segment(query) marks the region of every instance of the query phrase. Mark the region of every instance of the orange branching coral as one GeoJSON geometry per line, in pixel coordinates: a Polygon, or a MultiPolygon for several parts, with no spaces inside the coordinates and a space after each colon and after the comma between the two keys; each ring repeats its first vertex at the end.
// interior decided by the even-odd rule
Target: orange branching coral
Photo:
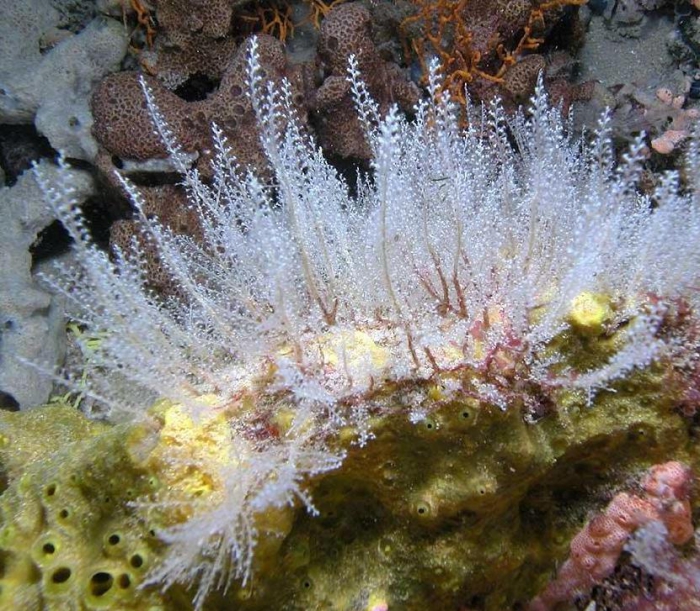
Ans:
{"type": "Polygon", "coordinates": [[[274,4],[266,6],[255,6],[251,12],[242,14],[240,18],[251,23],[253,27],[252,30],[259,31],[270,35],[285,43],[288,37],[294,35],[294,24],[291,18],[291,6],[274,4]]]}
{"type": "Polygon", "coordinates": [[[329,3],[326,3],[322,0],[307,0],[310,9],[309,20],[319,30],[321,22],[328,14],[333,7],[345,1],[343,0],[334,0],[329,3]]]}
{"type": "MultiPolygon", "coordinates": [[[[244,28],[248,34],[258,31],[271,35],[284,43],[290,37],[294,35],[295,26],[300,24],[294,22],[292,18],[291,5],[283,3],[273,3],[268,5],[256,6],[249,11],[241,14],[240,19],[250,24],[251,28],[244,28]]],[[[307,22],[311,23],[319,30],[321,22],[326,16],[332,7],[343,2],[345,0],[333,0],[329,2],[322,0],[305,0],[309,10],[308,16],[301,23],[307,22]]]]}
{"type": "MultiPolygon", "coordinates": [[[[156,32],[156,28],[155,21],[152,15],[152,7],[142,0],[122,0],[121,6],[122,10],[122,18],[126,27],[127,14],[133,12],[136,18],[136,25],[135,29],[132,33],[132,35],[139,31],[143,32],[146,44],[148,48],[152,48],[156,32]]],[[[132,47],[133,51],[138,52],[137,47],[132,47]]]]}
{"type": "Polygon", "coordinates": [[[536,50],[544,41],[543,36],[549,20],[565,5],[583,5],[586,0],[554,0],[543,2],[535,0],[461,0],[457,2],[450,0],[412,0],[417,9],[415,14],[405,19],[401,25],[408,52],[414,51],[426,75],[428,59],[435,56],[440,60],[444,77],[443,88],[450,91],[454,98],[465,104],[465,85],[478,94],[480,84],[502,83],[507,70],[520,61],[528,51],[536,50]]]}

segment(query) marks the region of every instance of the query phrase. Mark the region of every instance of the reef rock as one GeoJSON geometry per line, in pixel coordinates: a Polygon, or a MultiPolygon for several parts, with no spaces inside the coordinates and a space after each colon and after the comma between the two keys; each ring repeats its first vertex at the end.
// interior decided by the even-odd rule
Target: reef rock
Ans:
{"type": "Polygon", "coordinates": [[[98,150],[91,133],[92,119],[89,109],[89,98],[94,87],[105,75],[117,69],[127,49],[127,31],[119,21],[98,17],[77,34],[59,28],[60,16],[49,3],[42,0],[23,2],[0,0],[0,12],[3,16],[0,27],[0,123],[34,123],[40,133],[46,136],[54,148],[62,150],[69,157],[93,160],[98,150]]]}
{"type": "MultiPolygon", "coordinates": [[[[26,360],[50,369],[60,362],[64,350],[63,341],[64,331],[62,300],[41,288],[31,275],[32,258],[29,249],[41,230],[55,220],[46,205],[33,175],[25,171],[14,186],[0,188],[0,391],[13,398],[21,408],[28,408],[46,402],[52,387],[52,380],[21,361],[26,360]]],[[[91,192],[92,184],[87,173],[72,170],[70,177],[77,195],[82,199],[91,192]]],[[[48,164],[44,164],[46,171],[50,171],[48,164]]]]}

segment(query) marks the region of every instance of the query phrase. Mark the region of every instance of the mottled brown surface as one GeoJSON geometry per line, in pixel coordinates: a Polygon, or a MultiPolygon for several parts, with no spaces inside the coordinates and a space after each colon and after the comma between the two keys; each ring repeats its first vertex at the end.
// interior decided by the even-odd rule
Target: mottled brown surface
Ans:
{"type": "Polygon", "coordinates": [[[371,37],[371,15],[361,4],[350,3],[334,7],[322,23],[318,47],[318,51],[325,78],[316,93],[315,104],[315,125],[319,142],[327,153],[344,157],[366,159],[370,158],[370,151],[354,106],[347,77],[348,59],[353,54],[357,57],[360,72],[368,90],[379,106],[380,112],[385,113],[394,102],[405,111],[410,111],[420,98],[420,93],[416,85],[409,81],[397,65],[382,58],[371,37]]]}

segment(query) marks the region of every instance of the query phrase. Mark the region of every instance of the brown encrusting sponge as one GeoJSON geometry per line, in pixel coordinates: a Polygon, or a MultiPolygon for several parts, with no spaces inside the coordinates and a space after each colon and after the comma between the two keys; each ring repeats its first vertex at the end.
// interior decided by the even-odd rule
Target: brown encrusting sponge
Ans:
{"type": "MultiPolygon", "coordinates": [[[[198,169],[206,175],[209,171],[209,153],[212,149],[211,126],[213,122],[221,128],[240,164],[264,171],[266,164],[260,144],[253,110],[246,92],[246,67],[248,44],[242,44],[226,68],[218,89],[204,100],[187,102],[165,88],[157,79],[132,72],[113,75],[105,78],[93,95],[92,110],[95,118],[94,135],[110,156],[115,156],[121,159],[142,161],[167,157],[165,148],[155,130],[146,105],[145,97],[139,78],[144,78],[165,121],[184,151],[199,154],[198,169]]],[[[303,86],[304,80],[303,68],[288,64],[281,42],[268,35],[258,35],[258,49],[261,65],[267,76],[277,82],[286,77],[291,82],[293,102],[297,105],[298,115],[302,121],[305,117],[303,86]]]]}
{"type": "Polygon", "coordinates": [[[321,26],[318,51],[325,75],[322,85],[316,92],[314,108],[316,112],[315,126],[319,143],[327,153],[343,157],[368,159],[371,153],[353,103],[350,85],[347,79],[349,56],[354,55],[357,59],[359,70],[369,92],[377,103],[382,116],[394,102],[404,111],[410,111],[420,98],[420,92],[417,86],[407,78],[397,64],[384,60],[371,38],[371,17],[369,11],[360,4],[353,3],[338,6],[331,10],[321,26]]]}

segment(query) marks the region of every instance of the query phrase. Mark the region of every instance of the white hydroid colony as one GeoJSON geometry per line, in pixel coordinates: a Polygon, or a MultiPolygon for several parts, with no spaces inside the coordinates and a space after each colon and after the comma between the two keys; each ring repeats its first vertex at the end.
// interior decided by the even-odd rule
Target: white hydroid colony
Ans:
{"type": "MultiPolygon", "coordinates": [[[[222,448],[220,471],[223,493],[190,520],[162,534],[171,545],[166,561],[152,577],[165,583],[200,579],[199,604],[208,590],[234,577],[247,578],[256,537],[254,513],[300,499],[314,510],[302,487],[304,478],[339,466],[343,455],[330,449],[342,426],[353,425],[359,432],[358,443],[371,440],[371,416],[386,408],[374,392],[383,384],[426,379],[465,368],[478,372],[467,385],[441,380],[443,398],[457,392],[507,409],[516,396],[535,417],[540,398],[528,389],[568,387],[592,395],[612,380],[670,354],[679,367],[692,367],[696,346],[683,346],[671,335],[658,333],[666,308],[681,300],[695,312],[700,304],[700,143],[694,137],[687,156],[687,192],[682,193],[676,173],[665,175],[653,195],[641,195],[636,187],[645,154],[641,137],[616,168],[606,118],[592,138],[572,139],[558,109],[551,108],[540,84],[530,110],[508,119],[497,104],[461,130],[448,94],[438,95],[439,82],[433,71],[429,99],[419,106],[410,122],[394,110],[380,118],[352,62],[348,76],[373,153],[372,170],[353,194],[297,123],[286,86],[263,82],[252,42],[249,67],[251,96],[274,179],[270,185],[237,164],[216,125],[212,183],[204,183],[174,139],[146,90],[153,120],[182,176],[191,206],[198,211],[205,236],[201,243],[173,233],[144,215],[138,190],[125,180],[145,237],[158,252],[182,298],[161,299],[146,288],[144,252],[117,253],[113,260],[91,244],[67,184],[43,184],[52,205],[73,237],[81,269],[63,278],[61,291],[82,306],[86,326],[105,337],[91,357],[91,392],[117,411],[142,414],[155,397],[172,399],[202,414],[253,396],[255,406],[231,421],[230,447],[222,448]],[[618,332],[624,340],[605,363],[575,371],[547,346],[572,324],[598,334],[618,332]],[[262,413],[273,414],[282,410],[289,425],[282,436],[254,434],[262,413]],[[121,395],[111,376],[115,371],[143,390],[140,405],[121,395]]],[[[430,401],[417,390],[405,398],[405,417],[418,420],[430,412],[430,401]]]]}

